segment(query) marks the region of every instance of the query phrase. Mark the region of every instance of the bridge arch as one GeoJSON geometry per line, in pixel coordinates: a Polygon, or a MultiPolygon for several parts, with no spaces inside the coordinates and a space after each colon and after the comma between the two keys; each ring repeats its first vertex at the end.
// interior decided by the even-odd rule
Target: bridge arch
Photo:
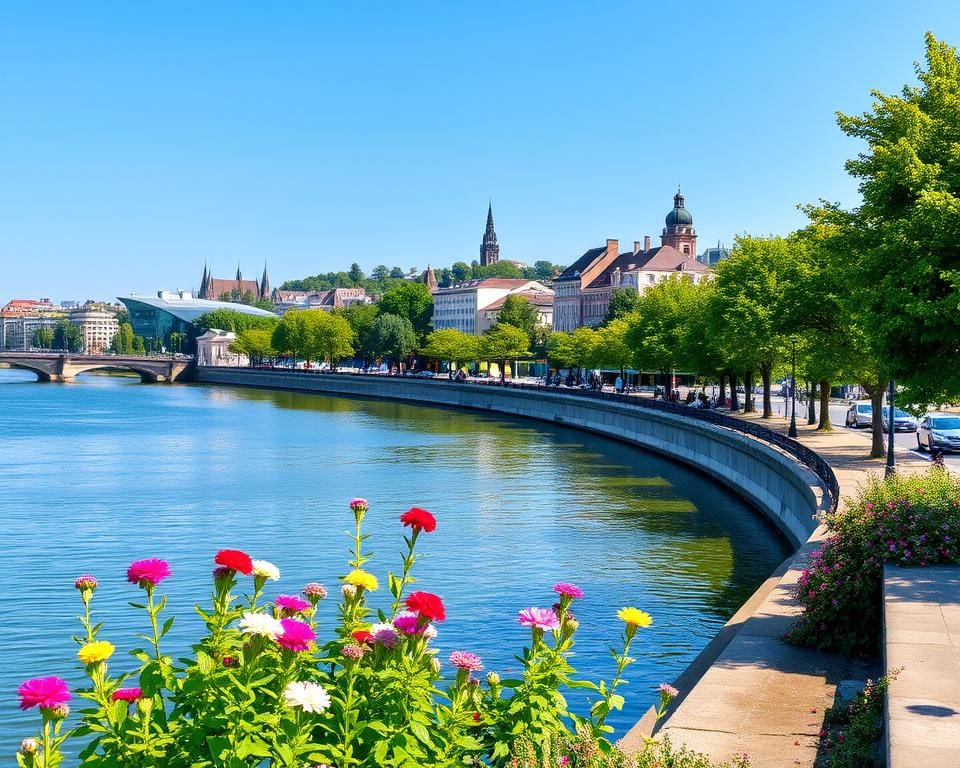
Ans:
{"type": "Polygon", "coordinates": [[[165,376],[147,368],[128,363],[93,363],[89,365],[80,365],[72,362],[69,367],[69,375],[66,370],[61,380],[70,381],[80,374],[99,370],[112,370],[133,372],[139,375],[142,383],[154,383],[167,380],[165,376]]]}
{"type": "Polygon", "coordinates": [[[32,365],[28,363],[3,360],[9,367],[13,369],[29,371],[37,375],[37,382],[49,382],[53,381],[56,374],[52,373],[48,370],[44,370],[44,366],[32,365]]]}
{"type": "Polygon", "coordinates": [[[0,363],[5,363],[13,367],[34,372],[40,381],[73,381],[76,376],[82,373],[102,369],[131,371],[139,375],[143,383],[168,382],[189,377],[192,370],[192,359],[186,357],[164,358],[133,357],[104,355],[77,355],[65,353],[0,352],[0,363]]]}

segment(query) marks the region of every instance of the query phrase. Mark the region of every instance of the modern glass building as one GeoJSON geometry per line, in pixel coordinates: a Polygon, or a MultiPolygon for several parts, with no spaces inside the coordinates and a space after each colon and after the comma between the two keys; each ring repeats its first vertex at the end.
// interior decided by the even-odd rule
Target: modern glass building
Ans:
{"type": "Polygon", "coordinates": [[[160,291],[156,298],[134,295],[119,298],[129,313],[134,334],[153,341],[154,345],[168,346],[171,332],[184,333],[187,340],[182,351],[193,351],[196,337],[201,331],[193,323],[203,314],[221,309],[225,309],[261,317],[274,317],[273,313],[258,308],[236,303],[193,298],[190,292],[173,292],[160,291]]]}

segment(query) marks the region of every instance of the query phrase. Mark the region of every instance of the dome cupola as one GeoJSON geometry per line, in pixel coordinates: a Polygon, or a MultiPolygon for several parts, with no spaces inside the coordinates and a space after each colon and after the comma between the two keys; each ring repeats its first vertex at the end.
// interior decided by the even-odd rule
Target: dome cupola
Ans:
{"type": "Polygon", "coordinates": [[[667,228],[680,227],[691,227],[693,224],[693,219],[691,214],[684,206],[684,196],[679,190],[674,198],[674,207],[667,215],[665,219],[665,224],[667,228]]]}

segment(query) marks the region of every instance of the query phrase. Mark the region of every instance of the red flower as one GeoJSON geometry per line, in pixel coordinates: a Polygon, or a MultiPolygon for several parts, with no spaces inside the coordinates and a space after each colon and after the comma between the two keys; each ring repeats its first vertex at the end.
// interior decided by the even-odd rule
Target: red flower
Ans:
{"type": "Polygon", "coordinates": [[[233,570],[248,576],[252,574],[253,567],[251,558],[244,552],[238,550],[224,549],[218,552],[214,561],[217,564],[233,570]]]}
{"type": "Polygon", "coordinates": [[[364,630],[357,630],[352,633],[353,639],[358,643],[362,644],[371,642],[374,638],[372,634],[368,631],[364,630]]]}
{"type": "Polygon", "coordinates": [[[479,712],[474,712],[472,715],[474,722],[480,722],[481,718],[481,716],[479,712]]]}
{"type": "Polygon", "coordinates": [[[406,607],[410,610],[431,621],[441,621],[445,620],[445,610],[441,598],[436,595],[425,592],[418,591],[410,594],[405,602],[406,607]]]}
{"type": "Polygon", "coordinates": [[[142,698],[142,690],[138,687],[134,687],[130,688],[117,688],[111,695],[111,699],[114,701],[121,701],[132,702],[142,698]]]}
{"type": "Polygon", "coordinates": [[[420,508],[414,507],[405,512],[400,518],[403,525],[411,527],[416,532],[424,531],[431,534],[436,528],[436,519],[429,511],[420,508]]]}

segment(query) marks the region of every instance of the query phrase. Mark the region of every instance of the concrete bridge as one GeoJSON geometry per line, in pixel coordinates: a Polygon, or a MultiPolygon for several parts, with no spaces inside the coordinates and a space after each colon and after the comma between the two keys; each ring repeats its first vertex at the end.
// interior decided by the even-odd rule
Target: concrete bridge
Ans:
{"type": "Polygon", "coordinates": [[[129,370],[138,373],[143,383],[170,382],[187,377],[192,371],[193,357],[182,355],[171,357],[144,357],[109,355],[90,355],[67,353],[33,352],[0,352],[0,363],[16,368],[33,371],[41,382],[70,382],[79,374],[90,370],[109,369],[129,370]]]}

